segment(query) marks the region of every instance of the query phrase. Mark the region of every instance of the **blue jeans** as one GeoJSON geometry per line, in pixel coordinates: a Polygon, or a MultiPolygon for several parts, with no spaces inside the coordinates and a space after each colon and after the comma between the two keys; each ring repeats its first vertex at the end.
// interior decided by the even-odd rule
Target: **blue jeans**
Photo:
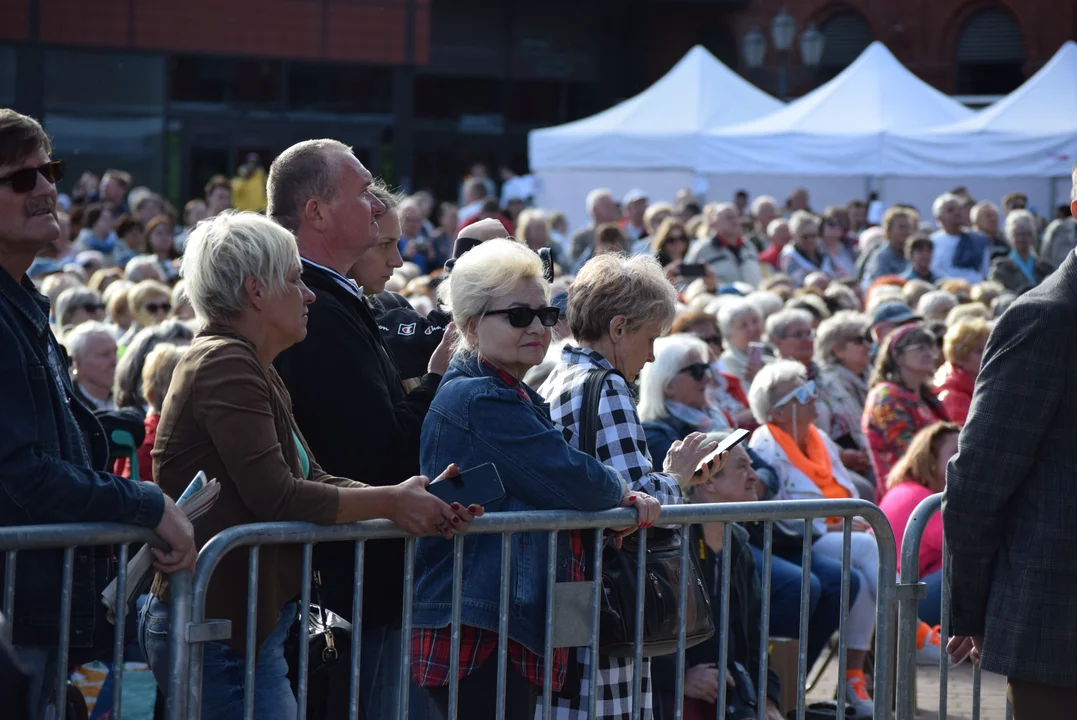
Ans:
{"type": "MultiPolygon", "coordinates": [[[[291,720],[297,716],[297,703],[287,678],[288,665],[284,657],[283,644],[289,628],[297,616],[297,605],[293,602],[284,606],[280,612],[277,625],[258,650],[255,673],[254,717],[260,720],[291,720]]],[[[204,643],[202,689],[202,720],[240,720],[243,716],[245,659],[223,642],[204,643]]],[[[140,614],[139,644],[160,688],[167,686],[168,657],[168,605],[152,596],[140,614]]]]}
{"type": "MultiPolygon", "coordinates": [[[[840,624],[841,564],[812,551],[811,561],[807,656],[807,667],[811,668],[840,624]]],[[[800,553],[790,553],[783,556],[772,554],[771,574],[770,635],[778,637],[800,638],[801,574],[800,553]]],[[[850,568],[850,606],[859,591],[861,580],[859,572],[850,568]]],[[[763,551],[751,545],[760,579],[763,567],[763,551]]]]}
{"type": "Polygon", "coordinates": [[[941,569],[920,579],[927,585],[927,595],[918,602],[918,615],[920,620],[932,626],[941,625],[941,605],[943,586],[943,575],[941,569]]]}
{"type": "MultiPolygon", "coordinates": [[[[399,713],[400,676],[402,660],[402,630],[398,627],[382,626],[368,627],[364,625],[362,633],[360,667],[360,688],[367,720],[397,720],[399,713]]],[[[409,720],[440,720],[441,715],[432,699],[411,681],[409,669],[409,720]]]]}

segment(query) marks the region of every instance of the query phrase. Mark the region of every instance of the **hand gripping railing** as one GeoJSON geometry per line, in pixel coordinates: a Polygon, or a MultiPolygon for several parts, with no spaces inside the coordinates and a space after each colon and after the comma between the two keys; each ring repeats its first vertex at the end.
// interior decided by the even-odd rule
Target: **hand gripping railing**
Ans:
{"type": "MultiPolygon", "coordinates": [[[[356,543],[355,575],[362,577],[365,542],[374,539],[406,537],[404,590],[400,717],[407,717],[413,596],[415,538],[405,535],[387,520],[326,527],[294,522],[260,523],[229,528],[208,541],[199,556],[192,587],[174,581],[170,588],[170,660],[167,717],[171,720],[200,717],[203,670],[202,647],[205,642],[225,640],[231,636],[230,622],[205,618],[206,592],[215,569],[226,552],[248,546],[251,560],[248,585],[253,597],[258,585],[258,547],[264,544],[304,544],[300,627],[306,627],[309,604],[312,546],[317,542],[352,541],[356,543]]],[[[877,507],[862,500],[793,500],[773,502],[669,506],[663,508],[660,524],[674,527],[706,522],[724,522],[727,548],[733,521],[764,521],[764,552],[761,647],[767,646],[773,520],[829,517],[863,517],[874,529],[879,549],[875,683],[875,718],[888,718],[893,696],[892,673],[896,562],[896,545],[890,525],[877,507]]],[[[636,511],[625,508],[596,513],[561,511],[493,513],[474,520],[466,534],[502,534],[497,668],[498,688],[497,718],[504,718],[509,613],[510,537],[515,532],[618,528],[635,524],[636,511]]],[[[449,720],[457,719],[459,653],[463,578],[462,566],[464,535],[454,538],[454,572],[452,594],[449,720]]],[[[544,685],[541,699],[542,717],[549,717],[552,698],[550,660],[554,646],[553,584],[556,577],[555,533],[550,533],[546,632],[544,640],[544,685]]],[[[804,717],[807,630],[811,553],[811,523],[806,521],[800,642],[798,718],[804,717]]],[[[349,702],[351,718],[358,713],[362,586],[358,581],[353,592],[354,605],[349,702]]],[[[681,607],[679,612],[675,718],[682,717],[685,635],[684,580],[687,574],[689,543],[681,543],[681,607]]],[[[252,601],[247,610],[245,718],[253,716],[256,607],[252,601]]],[[[602,544],[600,531],[596,535],[590,609],[592,658],[597,657],[602,544]]],[[[848,610],[851,523],[845,522],[843,543],[842,620],[840,628],[841,668],[845,665],[845,616],[848,610]]],[[[636,670],[631,691],[635,718],[640,716],[643,606],[638,602],[634,656],[636,670]]],[[[307,643],[300,643],[298,674],[298,718],[304,720],[307,695],[307,643]]],[[[719,638],[727,637],[729,614],[729,558],[725,552],[720,614],[719,638]]],[[[766,652],[758,668],[759,720],[766,718],[766,652]]],[[[640,567],[644,561],[647,530],[639,530],[640,567]]],[[[595,688],[598,663],[591,661],[590,688],[595,688]]],[[[719,683],[718,707],[725,704],[725,683],[719,683]]],[[[593,716],[597,696],[591,691],[590,708],[593,716]]],[[[719,650],[723,663],[727,652],[724,640],[719,650]]],[[[844,695],[844,682],[838,682],[839,695],[844,695]]]]}
{"type": "MultiPolygon", "coordinates": [[[[915,509],[906,526],[901,547],[900,581],[897,587],[898,609],[898,628],[897,651],[898,660],[896,688],[898,718],[915,718],[917,705],[916,690],[916,634],[919,623],[918,601],[926,597],[926,587],[919,577],[919,558],[922,539],[928,523],[941,508],[943,493],[937,493],[923,500],[915,509]]],[[[942,554],[941,635],[944,648],[950,636],[950,561],[943,538],[942,554]]],[[[939,718],[947,718],[949,661],[945,654],[939,664],[939,718]]],[[[981,671],[978,665],[973,667],[972,720],[979,720],[981,712],[981,671]]],[[[1012,709],[1007,701],[1006,720],[1012,718],[1012,709]]]]}

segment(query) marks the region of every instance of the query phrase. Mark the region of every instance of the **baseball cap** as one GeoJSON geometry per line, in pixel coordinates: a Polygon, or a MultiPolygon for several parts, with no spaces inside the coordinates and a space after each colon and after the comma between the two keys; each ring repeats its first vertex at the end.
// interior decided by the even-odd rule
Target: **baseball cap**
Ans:
{"type": "Polygon", "coordinates": [[[921,316],[917,315],[906,303],[896,300],[892,300],[881,303],[875,310],[872,317],[872,327],[882,323],[891,323],[902,324],[908,322],[922,320],[921,316]]]}
{"type": "Polygon", "coordinates": [[[645,191],[638,189],[632,189],[627,192],[624,197],[622,203],[625,206],[642,199],[645,200],[649,198],[645,191]]]}

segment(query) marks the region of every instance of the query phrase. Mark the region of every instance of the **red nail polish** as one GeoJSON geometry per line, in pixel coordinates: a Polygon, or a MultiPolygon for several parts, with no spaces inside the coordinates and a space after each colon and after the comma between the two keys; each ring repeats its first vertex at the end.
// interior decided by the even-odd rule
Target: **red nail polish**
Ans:
{"type": "Polygon", "coordinates": [[[455,502],[453,502],[450,507],[454,510],[459,510],[460,508],[461,507],[459,503],[455,502]]]}

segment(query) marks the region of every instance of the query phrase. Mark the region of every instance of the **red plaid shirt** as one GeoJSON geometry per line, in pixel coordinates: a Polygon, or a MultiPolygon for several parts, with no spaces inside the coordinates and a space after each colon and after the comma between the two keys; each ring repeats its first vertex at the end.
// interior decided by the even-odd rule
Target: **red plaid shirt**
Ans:
{"type": "MultiPolygon", "coordinates": [[[[436,629],[413,629],[411,654],[413,679],[421,688],[449,685],[452,626],[436,629]]],[[[461,625],[459,679],[465,677],[481,666],[496,650],[499,638],[496,632],[468,625],[461,625]]],[[[529,682],[541,687],[543,683],[544,658],[511,639],[508,643],[508,655],[514,666],[529,682]]],[[[565,581],[583,581],[585,564],[580,531],[569,531],[569,538],[573,561],[569,565],[565,581]]],[[[562,688],[570,655],[570,648],[556,648],[552,660],[552,680],[554,691],[562,688]]],[[[532,402],[527,390],[518,380],[483,360],[484,365],[493,371],[498,378],[515,391],[527,404],[532,402]]]]}

